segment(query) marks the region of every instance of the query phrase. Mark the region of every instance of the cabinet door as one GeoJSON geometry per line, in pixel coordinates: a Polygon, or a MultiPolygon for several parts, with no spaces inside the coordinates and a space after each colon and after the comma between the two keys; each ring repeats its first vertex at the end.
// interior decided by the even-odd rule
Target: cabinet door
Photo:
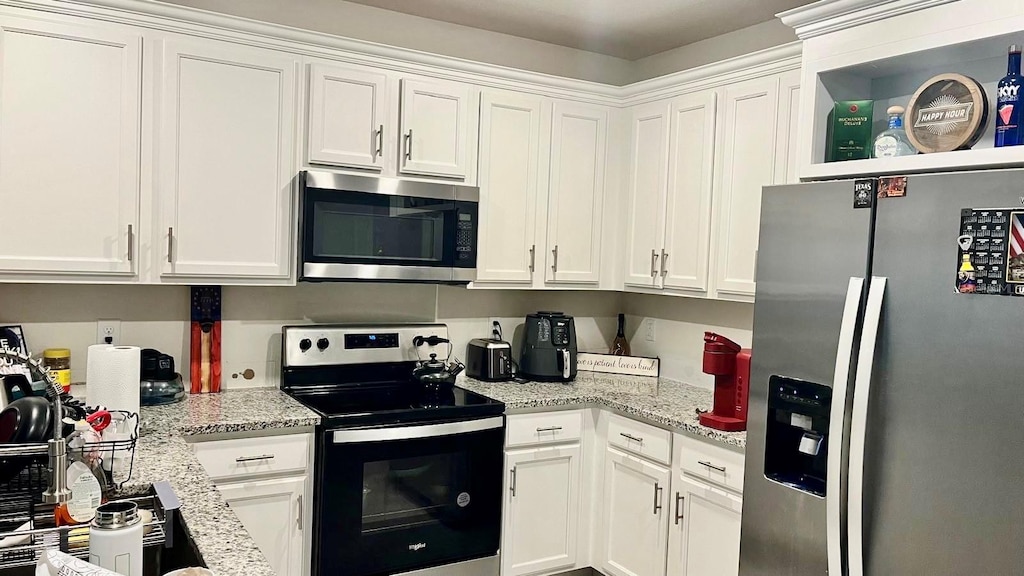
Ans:
{"type": "Polygon", "coordinates": [[[665,251],[661,257],[661,271],[664,287],[706,293],[708,286],[708,269],[712,200],[716,109],[716,92],[710,91],[679,97],[671,102],[670,163],[665,232],[665,251]]]}
{"type": "Polygon", "coordinates": [[[176,39],[167,41],[164,52],[162,122],[159,145],[160,169],[161,226],[158,250],[163,254],[163,274],[199,277],[250,277],[285,278],[289,276],[292,228],[290,206],[292,179],[295,175],[294,142],[296,107],[296,61],[291,55],[211,41],[176,39]]]}
{"type": "Polygon", "coordinates": [[[554,283],[597,283],[600,279],[600,267],[608,114],[606,109],[593,106],[556,102],[553,109],[550,175],[548,205],[547,266],[546,281],[554,283]]]}
{"type": "Polygon", "coordinates": [[[720,114],[722,124],[721,137],[721,152],[717,156],[714,194],[715,288],[721,297],[752,300],[755,290],[755,265],[758,242],[762,186],[773,184],[774,176],[778,89],[778,76],[737,83],[724,89],[720,114]]]}
{"type": "Polygon", "coordinates": [[[799,123],[800,93],[800,70],[791,70],[780,75],[778,129],[776,152],[775,184],[799,183],[796,167],[796,154],[799,123]]]}
{"type": "Polygon", "coordinates": [[[578,531],[580,490],[580,445],[574,444],[569,446],[510,451],[505,455],[509,486],[506,492],[502,552],[502,576],[515,576],[575,568],[578,531]]]}
{"type": "Polygon", "coordinates": [[[669,573],[674,576],[736,576],[739,571],[739,557],[742,501],[740,497],[679,475],[673,494],[673,521],[670,528],[669,573]]]}
{"type": "Polygon", "coordinates": [[[408,79],[402,79],[400,109],[402,133],[402,154],[401,171],[407,173],[462,178],[466,177],[470,155],[469,148],[471,144],[471,92],[469,86],[452,83],[434,83],[408,79]]]}
{"type": "Polygon", "coordinates": [[[277,574],[281,576],[302,576],[306,562],[303,543],[305,494],[306,476],[218,485],[218,489],[226,502],[233,510],[244,528],[251,536],[277,574]]]}
{"type": "Polygon", "coordinates": [[[0,204],[6,217],[2,219],[3,240],[0,244],[0,272],[131,275],[137,246],[133,237],[138,231],[142,36],[76,24],[66,25],[4,17],[0,21],[0,204]]]}
{"type": "Polygon", "coordinates": [[[668,469],[641,460],[609,447],[606,451],[604,500],[605,512],[603,534],[605,554],[604,571],[611,576],[664,576],[666,572],[666,562],[668,531],[666,504],[668,500],[670,473],[668,469]]]}
{"type": "Polygon", "coordinates": [[[314,163],[379,170],[383,168],[383,151],[385,134],[388,129],[386,120],[387,104],[387,76],[384,74],[333,66],[315,64],[310,67],[310,89],[308,146],[309,162],[314,163]]]}
{"type": "Polygon", "coordinates": [[[658,266],[664,241],[665,219],[665,204],[668,170],[670,105],[664,101],[635,107],[632,117],[629,196],[626,277],[624,281],[627,285],[647,287],[660,285],[658,266]]]}
{"type": "Polygon", "coordinates": [[[480,227],[477,278],[478,282],[494,281],[531,284],[536,261],[536,221],[539,181],[538,177],[544,104],[541,99],[516,94],[487,92],[482,95],[481,107],[479,181],[480,189],[480,227]]]}

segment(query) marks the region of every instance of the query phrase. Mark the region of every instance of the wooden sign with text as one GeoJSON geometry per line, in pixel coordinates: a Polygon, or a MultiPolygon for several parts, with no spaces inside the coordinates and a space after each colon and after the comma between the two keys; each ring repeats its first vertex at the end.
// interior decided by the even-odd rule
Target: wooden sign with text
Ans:
{"type": "Polygon", "coordinates": [[[577,355],[577,370],[614,374],[659,377],[660,363],[659,358],[614,355],[582,352],[577,355]]]}

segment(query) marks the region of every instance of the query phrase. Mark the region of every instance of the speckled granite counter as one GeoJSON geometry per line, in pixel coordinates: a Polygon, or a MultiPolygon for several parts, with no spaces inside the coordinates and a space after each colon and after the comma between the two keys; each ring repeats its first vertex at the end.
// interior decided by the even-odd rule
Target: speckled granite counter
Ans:
{"type": "Polygon", "coordinates": [[[580,371],[574,383],[537,383],[519,384],[514,382],[488,383],[465,377],[461,377],[457,385],[505,403],[508,410],[548,407],[565,407],[595,405],[605,406],[648,421],[739,448],[745,448],[746,432],[722,432],[699,425],[697,409],[708,410],[713,404],[712,391],[664,378],[624,376],[580,371]]]}
{"type": "Polygon", "coordinates": [[[218,576],[275,576],[275,572],[246,531],[238,529],[238,520],[221,496],[186,442],[184,436],[315,426],[320,420],[316,414],[273,387],[259,389],[228,391],[218,394],[190,396],[181,403],[158,407],[142,407],[140,439],[137,446],[132,479],[121,490],[128,494],[145,492],[153,482],[168,481],[181,501],[181,515],[205,563],[218,576]]]}

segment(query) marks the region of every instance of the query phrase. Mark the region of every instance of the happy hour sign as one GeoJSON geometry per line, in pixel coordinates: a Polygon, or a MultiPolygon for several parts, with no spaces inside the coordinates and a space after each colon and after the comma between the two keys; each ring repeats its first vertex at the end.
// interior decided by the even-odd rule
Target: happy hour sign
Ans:
{"type": "Polygon", "coordinates": [[[659,358],[654,358],[588,353],[578,353],[577,358],[577,370],[603,373],[658,377],[660,366],[659,358]]]}

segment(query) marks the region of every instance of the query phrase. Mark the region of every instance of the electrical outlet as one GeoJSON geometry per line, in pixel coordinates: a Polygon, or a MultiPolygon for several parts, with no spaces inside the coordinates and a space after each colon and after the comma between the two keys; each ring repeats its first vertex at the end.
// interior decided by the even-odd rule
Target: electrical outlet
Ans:
{"type": "MultiPolygon", "coordinates": [[[[491,337],[494,329],[494,322],[500,322],[500,317],[490,317],[488,323],[488,328],[487,337],[491,337]]],[[[502,330],[505,328],[502,326],[502,330]]]]}
{"type": "Polygon", "coordinates": [[[645,330],[645,340],[649,342],[656,342],[656,323],[655,319],[651,318],[647,318],[644,320],[645,330]]]}
{"type": "Polygon", "coordinates": [[[121,333],[121,321],[116,319],[108,319],[106,320],[99,320],[97,324],[97,342],[101,344],[119,344],[121,333]]]}

